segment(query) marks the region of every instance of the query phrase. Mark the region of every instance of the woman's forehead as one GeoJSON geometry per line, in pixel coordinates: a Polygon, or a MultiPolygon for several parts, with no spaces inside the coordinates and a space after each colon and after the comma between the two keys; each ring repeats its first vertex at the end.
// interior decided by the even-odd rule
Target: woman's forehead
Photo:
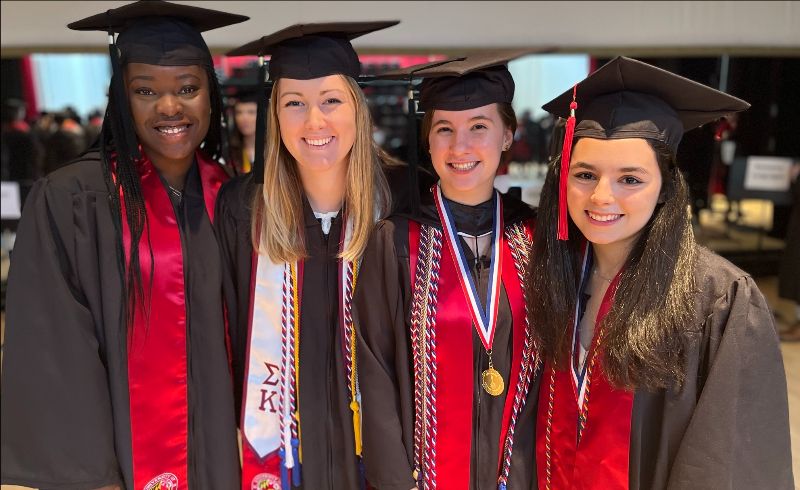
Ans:
{"type": "Polygon", "coordinates": [[[647,140],[640,138],[612,139],[582,138],[575,145],[572,154],[572,159],[573,164],[577,162],[600,165],[629,166],[653,165],[657,166],[656,154],[647,140]]]}
{"type": "Polygon", "coordinates": [[[324,95],[329,92],[348,92],[348,86],[342,75],[330,75],[328,76],[306,80],[283,78],[279,80],[278,85],[279,95],[281,96],[292,93],[308,96],[324,95]]]}

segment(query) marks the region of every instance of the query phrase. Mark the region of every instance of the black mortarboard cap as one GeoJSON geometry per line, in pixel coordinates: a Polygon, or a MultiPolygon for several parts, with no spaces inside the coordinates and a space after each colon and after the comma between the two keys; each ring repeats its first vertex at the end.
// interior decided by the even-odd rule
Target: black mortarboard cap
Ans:
{"type": "Polygon", "coordinates": [[[342,22],[299,24],[288,27],[229,51],[228,56],[256,55],[261,56],[270,55],[269,70],[270,81],[285,78],[305,80],[336,74],[344,74],[356,79],[360,76],[360,63],[350,41],[363,35],[396,25],[400,21],[370,21],[366,22],[342,22]]]}
{"type": "MultiPolygon", "coordinates": [[[[396,25],[400,21],[370,21],[366,22],[343,22],[296,24],[250,42],[228,52],[227,56],[239,56],[252,55],[259,56],[259,84],[264,87],[266,67],[264,56],[269,55],[269,79],[273,82],[281,78],[308,80],[338,74],[346,75],[354,79],[359,77],[361,69],[358,57],[350,42],[353,39],[372,32],[396,25]]],[[[262,89],[263,96],[258,97],[259,104],[256,131],[255,161],[253,165],[254,182],[263,183],[264,167],[266,88],[262,89]]]]}
{"type": "Polygon", "coordinates": [[[67,27],[73,30],[107,32],[109,36],[109,51],[111,59],[112,75],[109,97],[113,99],[118,110],[122,134],[116,134],[117,152],[139,157],[138,146],[133,127],[122,78],[122,66],[131,63],[141,63],[165,66],[203,65],[213,70],[213,64],[210,52],[200,33],[209,30],[246,21],[249,17],[225,12],[158,0],[142,0],[70,23],[67,27]],[[114,33],[119,34],[115,43],[114,33]]]}
{"type": "Polygon", "coordinates": [[[141,0],[136,2],[114,9],[68,24],[69,29],[85,31],[100,31],[119,34],[116,43],[122,65],[133,62],[167,66],[204,65],[211,66],[211,56],[208,48],[201,35],[202,32],[242,22],[249,19],[247,16],[158,0],[141,0]]]}
{"type": "Polygon", "coordinates": [[[583,137],[607,139],[640,138],[659,141],[676,151],[684,132],[720,118],[724,115],[748,109],[750,104],[742,100],[694,81],[640,61],[625,57],[617,57],[562,94],[543,106],[543,110],[567,120],[560,171],[559,239],[567,239],[566,200],[566,182],[573,139],[583,137]]]}
{"type": "MultiPolygon", "coordinates": [[[[602,139],[641,138],[662,141],[675,152],[684,132],[715,120],[727,114],[748,109],[751,105],[738,98],[662,69],[637,60],[625,57],[617,57],[577,84],[575,99],[578,104],[574,137],[589,137],[602,139]]],[[[573,92],[572,88],[543,106],[543,110],[566,119],[569,115],[573,92]]]]}
{"type": "Polygon", "coordinates": [[[483,53],[416,71],[415,76],[424,78],[420,88],[420,110],[425,111],[434,109],[459,111],[471,109],[494,103],[511,103],[514,95],[515,85],[507,64],[511,60],[533,52],[530,48],[483,53]]]}
{"type": "Polygon", "coordinates": [[[242,88],[237,90],[230,95],[234,99],[236,103],[243,102],[258,102],[261,96],[261,92],[260,88],[254,87],[248,88],[242,88]]]}
{"type": "Polygon", "coordinates": [[[240,78],[230,78],[221,87],[226,98],[232,99],[238,102],[257,102],[262,93],[262,84],[258,84],[256,75],[240,78]]]}

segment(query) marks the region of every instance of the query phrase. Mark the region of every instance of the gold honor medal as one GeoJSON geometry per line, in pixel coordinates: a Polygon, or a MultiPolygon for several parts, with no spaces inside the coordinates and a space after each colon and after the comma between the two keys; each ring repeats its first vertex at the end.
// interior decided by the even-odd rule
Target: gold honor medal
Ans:
{"type": "Polygon", "coordinates": [[[488,369],[482,372],[482,387],[487,393],[493,396],[499,396],[503,393],[505,385],[502,377],[499,372],[492,367],[489,367],[488,369]]]}

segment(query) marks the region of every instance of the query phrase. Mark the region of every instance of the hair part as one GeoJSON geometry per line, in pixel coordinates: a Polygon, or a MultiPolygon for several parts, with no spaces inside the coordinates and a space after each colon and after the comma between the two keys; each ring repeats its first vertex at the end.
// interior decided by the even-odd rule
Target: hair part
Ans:
{"type": "MultiPolygon", "coordinates": [[[[254,193],[251,220],[251,233],[254,249],[266,255],[275,263],[296,261],[308,257],[305,242],[305,224],[303,208],[303,189],[296,161],[281,140],[278,116],[278,98],[280,79],[273,86],[268,113],[264,181],[254,193]]],[[[354,262],[363,254],[376,218],[385,216],[391,206],[391,198],[386,180],[381,167],[380,151],[372,136],[373,125],[366,98],[354,79],[344,75],[340,75],[345,82],[355,108],[356,137],[348,157],[344,202],[348,218],[353,221],[353,230],[351,239],[340,257],[354,262]]]]}
{"type": "MultiPolygon", "coordinates": [[[[662,178],[660,197],[652,216],[641,232],[625,262],[610,311],[594,331],[604,330],[603,368],[611,383],[617,387],[654,389],[673,387],[680,389],[686,379],[684,336],[692,322],[695,286],[693,273],[696,260],[696,248],[688,210],[689,196],[687,183],[676,165],[674,153],[664,144],[648,140],[655,152],[662,178]]],[[[569,365],[573,327],[574,313],[579,290],[581,250],[586,238],[569,218],[570,241],[557,241],[558,181],[560,170],[560,154],[551,161],[541,196],[529,275],[528,295],[531,299],[530,320],[537,328],[546,360],[562,367],[569,365]]]]}

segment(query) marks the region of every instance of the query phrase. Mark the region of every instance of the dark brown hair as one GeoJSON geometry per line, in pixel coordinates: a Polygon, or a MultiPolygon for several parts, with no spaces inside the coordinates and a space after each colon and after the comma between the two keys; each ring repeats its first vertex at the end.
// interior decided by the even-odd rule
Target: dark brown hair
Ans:
{"type": "MultiPolygon", "coordinates": [[[[601,325],[605,332],[603,367],[610,381],[617,387],[654,389],[670,387],[680,388],[685,378],[684,365],[684,335],[692,319],[696,246],[688,213],[689,197],[687,184],[676,166],[674,153],[661,143],[649,141],[655,152],[662,178],[661,194],[652,216],[642,230],[625,263],[611,309],[601,325]]],[[[569,362],[574,315],[580,278],[581,247],[586,238],[569,219],[569,241],[557,241],[559,155],[552,160],[542,191],[529,274],[530,319],[535,328],[547,360],[563,367],[569,362]]]]}

